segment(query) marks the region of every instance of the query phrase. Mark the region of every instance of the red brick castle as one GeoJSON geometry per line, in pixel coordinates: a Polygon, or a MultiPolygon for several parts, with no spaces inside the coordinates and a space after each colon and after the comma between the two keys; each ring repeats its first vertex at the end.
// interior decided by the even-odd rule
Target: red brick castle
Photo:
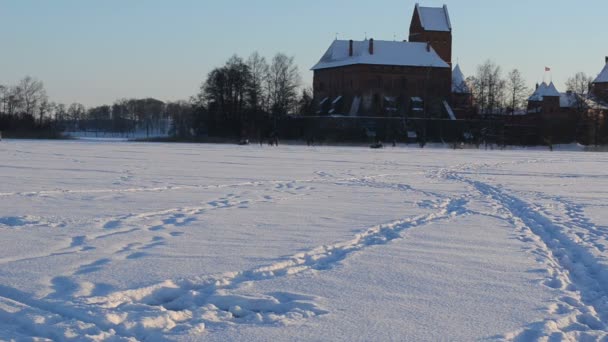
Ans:
{"type": "MultiPolygon", "coordinates": [[[[451,107],[453,88],[463,90],[459,85],[452,85],[452,27],[447,6],[436,8],[416,6],[410,23],[409,41],[394,41],[367,39],[362,41],[346,40],[335,40],[320,60],[312,69],[314,73],[313,89],[319,115],[382,116],[413,115],[424,113],[441,113],[454,117],[451,107]]],[[[459,105],[468,104],[466,91],[460,91],[459,105]]],[[[458,79],[463,79],[460,73],[458,79]]]]}

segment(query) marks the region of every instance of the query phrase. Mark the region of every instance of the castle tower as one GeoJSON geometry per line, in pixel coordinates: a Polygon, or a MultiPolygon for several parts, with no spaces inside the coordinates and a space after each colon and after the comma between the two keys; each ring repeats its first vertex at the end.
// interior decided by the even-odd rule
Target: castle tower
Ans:
{"type": "Polygon", "coordinates": [[[598,76],[593,82],[593,87],[592,91],[594,95],[604,101],[608,101],[608,55],[605,60],[606,63],[605,66],[598,76]]]}
{"type": "Polygon", "coordinates": [[[448,11],[447,6],[437,8],[431,7],[422,7],[416,4],[410,27],[409,42],[423,42],[430,43],[433,48],[442,59],[452,67],[452,28],[448,11]]]}

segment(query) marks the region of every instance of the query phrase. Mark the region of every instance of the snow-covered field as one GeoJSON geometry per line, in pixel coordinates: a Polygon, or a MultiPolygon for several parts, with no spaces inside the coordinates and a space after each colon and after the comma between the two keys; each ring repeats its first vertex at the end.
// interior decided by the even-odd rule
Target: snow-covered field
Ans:
{"type": "Polygon", "coordinates": [[[329,340],[360,341],[513,340],[517,341],[608,340],[608,154],[532,151],[457,151],[436,149],[392,148],[379,151],[359,148],[281,146],[276,147],[69,141],[65,142],[3,140],[0,146],[0,340],[227,341],[329,340]]]}

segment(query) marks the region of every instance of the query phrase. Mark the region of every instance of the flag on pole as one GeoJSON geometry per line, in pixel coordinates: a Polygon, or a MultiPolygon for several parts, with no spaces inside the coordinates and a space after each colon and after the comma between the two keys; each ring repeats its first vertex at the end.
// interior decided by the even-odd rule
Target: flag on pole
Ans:
{"type": "Polygon", "coordinates": [[[545,67],[545,72],[550,72],[551,70],[551,68],[549,67],[545,67]]]}

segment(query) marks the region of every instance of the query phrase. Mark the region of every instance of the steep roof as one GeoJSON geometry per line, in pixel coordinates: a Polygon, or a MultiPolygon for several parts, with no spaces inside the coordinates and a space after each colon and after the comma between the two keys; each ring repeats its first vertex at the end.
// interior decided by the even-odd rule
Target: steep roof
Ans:
{"type": "Polygon", "coordinates": [[[445,5],[442,7],[437,8],[433,7],[422,7],[416,4],[416,11],[418,12],[422,27],[427,31],[436,31],[447,32],[452,30],[452,28],[447,6],[445,5]]]}
{"type": "Polygon", "coordinates": [[[335,40],[321,59],[311,70],[316,70],[361,64],[399,66],[449,68],[449,65],[441,59],[435,51],[431,47],[427,49],[427,43],[402,42],[390,41],[383,41],[373,40],[373,47],[374,53],[370,54],[369,50],[370,40],[358,41],[353,41],[353,55],[349,57],[349,41],[345,40],[335,40]]]}
{"type": "Polygon", "coordinates": [[[466,82],[465,77],[461,70],[460,66],[457,64],[452,73],[452,92],[455,93],[465,94],[469,94],[471,93],[471,89],[470,88],[466,82]]]}
{"type": "Polygon", "coordinates": [[[547,87],[547,84],[544,82],[538,86],[534,92],[529,98],[528,100],[531,101],[542,101],[542,95],[541,95],[547,87]]]}
{"type": "Polygon", "coordinates": [[[561,95],[560,93],[555,86],[553,82],[551,82],[548,86],[543,96],[552,97],[560,97],[561,95]]]}
{"type": "Polygon", "coordinates": [[[595,79],[593,83],[608,83],[608,61],[605,66],[601,72],[596,79],[595,79]]]}
{"type": "Polygon", "coordinates": [[[544,81],[536,90],[529,99],[529,101],[543,101],[544,96],[545,97],[560,97],[561,95],[557,89],[556,88],[553,82],[551,82],[548,86],[544,81]]]}

